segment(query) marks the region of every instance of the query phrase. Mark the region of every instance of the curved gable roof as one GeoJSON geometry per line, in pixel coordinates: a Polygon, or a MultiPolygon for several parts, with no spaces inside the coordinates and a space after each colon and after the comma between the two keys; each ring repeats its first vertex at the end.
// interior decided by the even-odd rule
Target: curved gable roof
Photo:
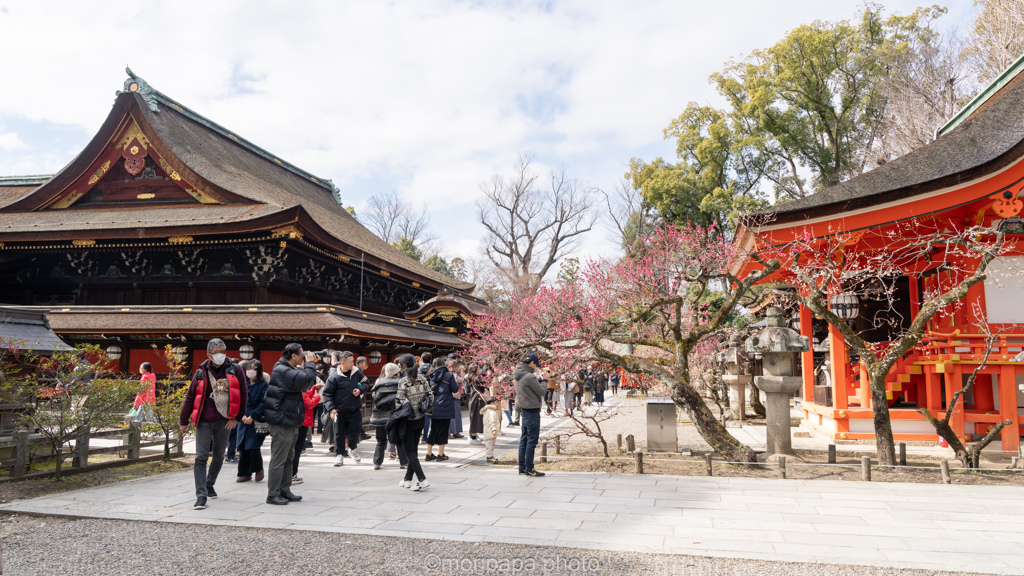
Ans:
{"type": "MultiPolygon", "coordinates": [[[[134,119],[168,163],[186,179],[196,176],[209,185],[209,194],[225,205],[249,206],[230,215],[231,222],[242,222],[280,214],[306,214],[308,219],[296,217],[319,235],[326,234],[331,244],[349,246],[357,253],[349,256],[363,257],[397,271],[405,271],[436,285],[469,292],[475,285],[445,276],[412,259],[371,232],[350,215],[335,199],[336,190],[328,180],[320,179],[280,159],[160,93],[148,89],[144,91],[120,93],[110,114],[93,140],[71,163],[40,186],[12,186],[0,196],[0,212],[29,227],[35,218],[40,226],[52,225],[56,214],[45,214],[38,211],[86,172],[124,128],[126,122],[134,119]]],[[[188,208],[192,210],[217,209],[215,205],[188,208]]]]}
{"type": "Polygon", "coordinates": [[[998,170],[1024,155],[1024,78],[1018,75],[953,129],[926,145],[888,163],[810,196],[779,206],[774,213],[776,223],[786,223],[841,213],[914,196],[970,181],[998,170]]]}

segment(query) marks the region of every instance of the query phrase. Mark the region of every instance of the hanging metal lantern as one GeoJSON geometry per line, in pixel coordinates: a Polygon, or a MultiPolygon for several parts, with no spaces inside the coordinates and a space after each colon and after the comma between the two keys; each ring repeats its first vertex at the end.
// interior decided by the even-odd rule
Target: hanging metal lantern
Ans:
{"type": "Polygon", "coordinates": [[[250,360],[254,357],[255,351],[254,347],[249,344],[242,344],[239,349],[239,355],[242,360],[250,360]]]}
{"type": "Polygon", "coordinates": [[[854,293],[844,293],[835,296],[831,299],[829,309],[843,320],[851,320],[859,316],[859,299],[854,293]]]}
{"type": "Polygon", "coordinates": [[[110,345],[106,350],[107,355],[109,359],[114,360],[120,359],[122,354],[122,350],[120,346],[116,345],[110,345]]]}

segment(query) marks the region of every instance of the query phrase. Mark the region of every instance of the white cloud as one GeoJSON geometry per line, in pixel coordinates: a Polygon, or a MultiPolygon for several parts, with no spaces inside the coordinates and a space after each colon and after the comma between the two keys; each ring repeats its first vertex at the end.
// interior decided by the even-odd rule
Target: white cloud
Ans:
{"type": "MultiPolygon", "coordinates": [[[[75,143],[66,129],[48,150],[82,149],[105,117],[116,89],[122,87],[124,62],[157,89],[296,165],[336,182],[348,203],[358,205],[371,195],[393,189],[437,212],[434,226],[448,245],[464,247],[482,235],[472,207],[480,182],[496,172],[509,170],[518,151],[534,151],[542,164],[567,164],[573,176],[610,189],[631,156],[672,155],[673,145],[662,141],[662,128],[692,100],[718,102],[706,78],[727,60],[773,43],[791,28],[814,19],[850,18],[863,4],[859,1],[790,0],[701,3],[666,0],[578,0],[521,2],[432,0],[369,2],[258,3],[228,0],[217,2],[107,2],[102,5],[74,1],[16,3],[0,12],[0,53],[18,55],[0,62],[0,120],[80,128],[75,143]],[[379,188],[360,187],[373,181],[379,188]]],[[[0,135],[0,150],[24,154],[17,159],[0,159],[0,170],[28,164],[53,172],[72,158],[24,156],[37,140],[23,132],[0,135]]],[[[614,249],[596,229],[587,249],[614,249]]],[[[909,0],[888,0],[889,9],[907,12],[915,5],[909,0]]]]}
{"type": "Polygon", "coordinates": [[[0,151],[11,152],[18,150],[24,150],[29,148],[29,146],[23,142],[15,132],[0,132],[0,151]]]}

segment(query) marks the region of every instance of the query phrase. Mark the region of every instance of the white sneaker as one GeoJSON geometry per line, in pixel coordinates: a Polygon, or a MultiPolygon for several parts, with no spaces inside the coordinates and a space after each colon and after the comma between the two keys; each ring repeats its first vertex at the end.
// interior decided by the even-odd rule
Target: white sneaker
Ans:
{"type": "Polygon", "coordinates": [[[413,482],[410,480],[403,480],[399,482],[399,487],[404,488],[409,488],[412,486],[413,482]]]}
{"type": "Polygon", "coordinates": [[[361,460],[360,456],[357,452],[352,449],[348,449],[347,452],[350,457],[356,462],[359,463],[361,460]]]}
{"type": "Polygon", "coordinates": [[[337,467],[343,466],[344,461],[344,457],[343,455],[339,455],[335,457],[334,466],[337,467]]]}
{"type": "Polygon", "coordinates": [[[412,485],[411,490],[414,491],[423,491],[429,488],[430,485],[428,480],[423,480],[412,485]]]}

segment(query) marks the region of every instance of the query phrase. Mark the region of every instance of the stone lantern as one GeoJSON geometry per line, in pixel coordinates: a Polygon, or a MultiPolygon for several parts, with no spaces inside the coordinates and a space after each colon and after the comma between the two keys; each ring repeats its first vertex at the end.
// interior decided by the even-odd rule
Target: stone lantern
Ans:
{"type": "Polygon", "coordinates": [[[733,420],[743,421],[745,417],[746,384],[751,383],[751,374],[744,374],[745,366],[749,366],[751,355],[744,350],[742,341],[738,335],[733,335],[729,342],[729,347],[722,352],[718,353],[718,360],[722,368],[722,379],[729,387],[730,412],[733,420]]]}
{"type": "Polygon", "coordinates": [[[768,307],[766,320],[767,326],[745,342],[745,349],[749,354],[760,353],[762,357],[762,369],[764,375],[755,377],[755,385],[766,393],[767,447],[769,453],[792,454],[791,427],[789,401],[791,395],[802,387],[803,378],[795,373],[794,353],[810,351],[810,339],[787,327],[781,307],[768,307]]]}

